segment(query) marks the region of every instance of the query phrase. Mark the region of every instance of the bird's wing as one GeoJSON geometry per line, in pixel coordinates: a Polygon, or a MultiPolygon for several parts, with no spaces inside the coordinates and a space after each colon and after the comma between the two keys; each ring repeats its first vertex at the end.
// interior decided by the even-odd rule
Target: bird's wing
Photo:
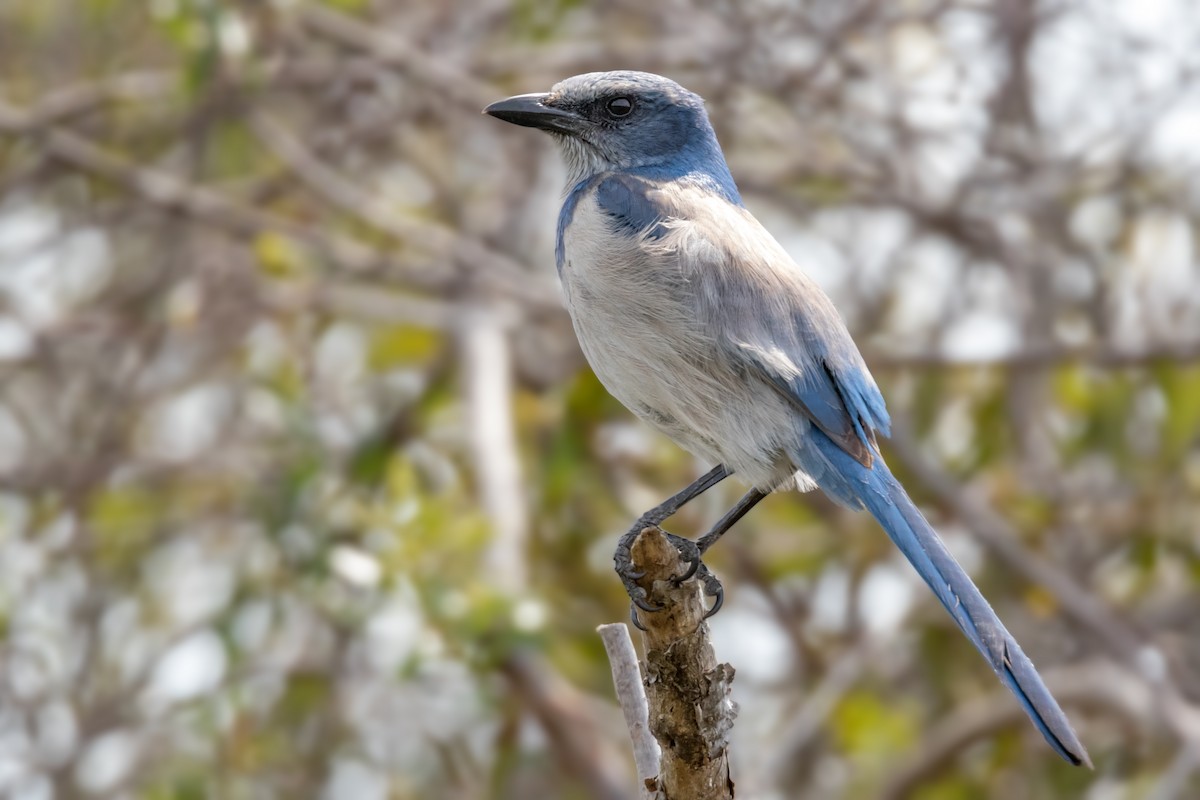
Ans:
{"type": "Polygon", "coordinates": [[[598,205],[611,219],[615,229],[645,237],[646,247],[669,249],[678,257],[682,272],[688,276],[700,321],[718,344],[721,353],[741,371],[772,386],[845,451],[867,467],[875,457],[875,431],[888,436],[889,420],[884,401],[833,303],[747,211],[699,185],[685,182],[659,182],[626,174],[613,174],[601,180],[596,188],[598,205]]]}

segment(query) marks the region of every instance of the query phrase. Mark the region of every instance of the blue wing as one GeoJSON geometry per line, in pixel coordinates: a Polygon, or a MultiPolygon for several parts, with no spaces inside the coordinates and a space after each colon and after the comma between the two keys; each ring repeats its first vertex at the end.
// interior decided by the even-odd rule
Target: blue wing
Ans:
{"type": "MultiPolygon", "coordinates": [[[[806,359],[794,359],[778,345],[742,341],[734,343],[741,355],[760,377],[778,390],[835,443],[862,464],[869,467],[877,454],[876,431],[886,436],[890,433],[890,422],[882,396],[865,367],[827,347],[825,341],[813,337],[807,344],[806,359]],[[796,361],[806,364],[802,370],[796,361]]],[[[800,332],[810,323],[801,313],[793,323],[800,332]]]]}

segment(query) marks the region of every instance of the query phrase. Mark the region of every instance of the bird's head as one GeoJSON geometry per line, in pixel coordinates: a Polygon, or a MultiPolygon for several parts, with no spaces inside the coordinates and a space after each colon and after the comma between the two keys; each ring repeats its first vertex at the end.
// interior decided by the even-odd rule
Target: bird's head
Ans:
{"type": "Polygon", "coordinates": [[[574,182],[604,171],[642,169],[674,176],[696,170],[728,173],[701,98],[671,80],[655,74],[631,71],[586,73],[563,80],[546,93],[518,95],[490,105],[483,112],[516,125],[538,128],[552,134],[561,146],[574,182]]]}

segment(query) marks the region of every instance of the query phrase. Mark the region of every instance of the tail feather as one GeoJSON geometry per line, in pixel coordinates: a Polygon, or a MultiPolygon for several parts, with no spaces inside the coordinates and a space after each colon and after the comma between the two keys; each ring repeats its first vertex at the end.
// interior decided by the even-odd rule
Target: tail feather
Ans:
{"type": "Polygon", "coordinates": [[[926,582],[966,636],[986,658],[1001,681],[1013,693],[1038,730],[1057,753],[1071,764],[1091,766],[1091,761],[1064,714],[1030,661],[961,566],[957,563],[880,457],[868,468],[855,461],[819,431],[813,430],[799,461],[825,492],[849,506],[868,510],[926,582]]]}

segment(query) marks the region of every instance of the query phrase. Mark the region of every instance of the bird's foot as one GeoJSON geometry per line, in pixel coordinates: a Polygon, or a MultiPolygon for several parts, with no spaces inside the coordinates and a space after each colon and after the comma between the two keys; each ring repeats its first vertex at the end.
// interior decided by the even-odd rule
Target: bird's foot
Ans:
{"type": "MultiPolygon", "coordinates": [[[[646,630],[638,616],[638,609],[652,613],[662,610],[662,606],[651,603],[647,591],[638,582],[647,573],[635,569],[632,560],[632,545],[645,526],[637,525],[619,540],[614,556],[615,569],[631,599],[631,619],[636,628],[646,630]]],[[[711,617],[719,611],[723,604],[723,587],[715,575],[702,563],[700,550],[694,541],[662,531],[679,552],[681,561],[687,565],[683,573],[674,577],[672,581],[677,586],[694,577],[704,585],[706,595],[713,598],[713,603],[704,618],[711,617]]]]}
{"type": "MultiPolygon", "coordinates": [[[[661,606],[652,605],[649,601],[647,591],[637,582],[647,574],[643,571],[635,569],[632,560],[632,545],[643,528],[639,523],[621,537],[614,553],[614,567],[635,607],[650,612],[661,610],[661,606]]],[[[636,621],[636,611],[634,617],[636,621]]]]}

